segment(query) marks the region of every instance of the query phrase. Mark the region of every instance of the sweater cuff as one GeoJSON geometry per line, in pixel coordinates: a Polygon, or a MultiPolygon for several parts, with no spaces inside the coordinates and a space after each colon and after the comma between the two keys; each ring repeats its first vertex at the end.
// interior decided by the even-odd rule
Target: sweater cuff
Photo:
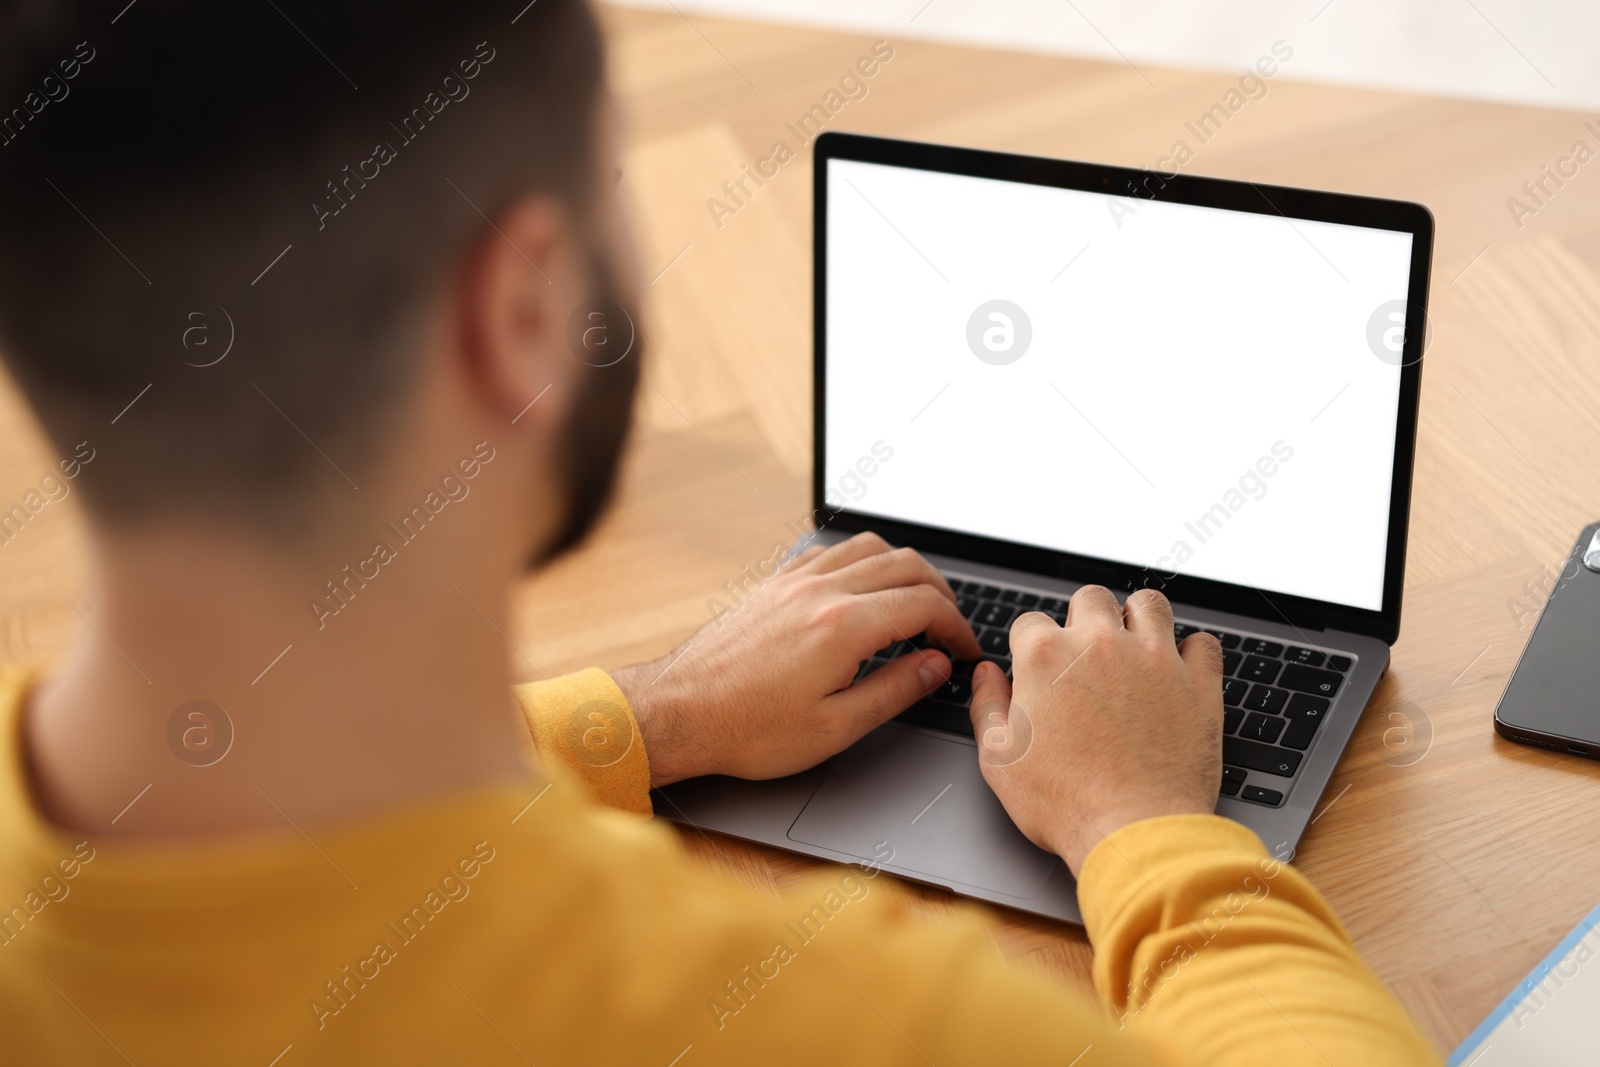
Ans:
{"type": "Polygon", "coordinates": [[[1184,925],[1205,912],[1202,905],[1230,893],[1247,892],[1276,876],[1282,868],[1252,831],[1222,816],[1189,814],[1149,818],[1120,828],[1099,842],[1084,861],[1078,884],[1078,898],[1086,930],[1097,954],[1095,977],[1103,997],[1118,1003],[1130,977],[1131,951],[1143,935],[1184,925]]]}
{"type": "Polygon", "coordinates": [[[641,733],[625,696],[609,675],[594,667],[564,677],[512,687],[529,733],[528,740],[540,761],[559,764],[581,780],[594,802],[645,817],[651,814],[649,795],[650,771],[641,733]]]}

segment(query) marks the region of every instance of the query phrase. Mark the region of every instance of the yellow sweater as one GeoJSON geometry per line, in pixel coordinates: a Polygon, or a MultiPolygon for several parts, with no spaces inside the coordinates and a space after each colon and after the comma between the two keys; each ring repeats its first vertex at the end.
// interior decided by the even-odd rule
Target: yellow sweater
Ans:
{"type": "Polygon", "coordinates": [[[1158,1064],[1374,1067],[1438,1063],[1434,1053],[1361,960],[1321,898],[1295,870],[1275,864],[1253,834],[1219,817],[1158,818],[1119,830],[1087,858],[1079,892],[1096,953],[1098,1005],[1048,977],[1007,965],[974,919],[931,925],[912,919],[890,878],[856,867],[836,867],[781,900],[761,896],[686,861],[667,828],[646,821],[648,766],[641,744],[611,767],[591,767],[567,743],[567,711],[597,694],[626,705],[606,674],[589,671],[518,690],[550,787],[487,789],[356,823],[205,845],[84,839],[43,822],[30,795],[17,739],[25,677],[0,675],[0,1064],[36,1065],[595,1064],[697,1067],[713,1064],[1158,1064]]]}

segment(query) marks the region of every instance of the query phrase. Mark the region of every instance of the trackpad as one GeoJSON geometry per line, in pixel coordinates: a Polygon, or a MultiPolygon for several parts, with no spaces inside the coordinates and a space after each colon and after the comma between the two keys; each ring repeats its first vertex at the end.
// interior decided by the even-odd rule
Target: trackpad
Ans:
{"type": "Polygon", "coordinates": [[[788,833],[791,840],[853,856],[887,870],[956,889],[971,887],[1026,900],[1037,896],[1060,860],[1030,843],[1016,827],[982,777],[973,745],[953,737],[948,740],[915,730],[888,725],[872,732],[839,757],[788,833]]]}

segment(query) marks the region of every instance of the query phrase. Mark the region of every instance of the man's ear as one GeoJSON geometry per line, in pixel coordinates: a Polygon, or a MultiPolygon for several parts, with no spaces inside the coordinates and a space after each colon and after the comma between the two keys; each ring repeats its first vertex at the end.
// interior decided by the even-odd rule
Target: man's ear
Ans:
{"type": "Polygon", "coordinates": [[[540,423],[550,425],[569,405],[573,383],[583,364],[567,349],[567,319],[590,285],[578,238],[566,208],[548,196],[528,196],[514,203],[493,219],[470,249],[460,274],[455,310],[460,348],[471,385],[482,403],[509,423],[519,422],[535,400],[540,402],[540,423]]]}

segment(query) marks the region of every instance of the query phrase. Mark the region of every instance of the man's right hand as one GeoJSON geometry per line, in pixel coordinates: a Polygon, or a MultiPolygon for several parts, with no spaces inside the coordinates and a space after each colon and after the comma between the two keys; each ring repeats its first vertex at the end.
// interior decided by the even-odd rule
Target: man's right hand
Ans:
{"type": "Polygon", "coordinates": [[[1124,825],[1158,815],[1213,812],[1221,782],[1221,648],[1213,635],[1197,632],[1175,647],[1172,608],[1162,593],[1136,590],[1121,609],[1107,588],[1086,585],[1073,596],[1064,628],[1038,611],[1019,616],[1009,632],[1016,689],[994,663],[983,663],[975,673],[971,712],[984,776],[1022,832],[1036,844],[1061,856],[1076,876],[1094,844],[1124,825]]]}

